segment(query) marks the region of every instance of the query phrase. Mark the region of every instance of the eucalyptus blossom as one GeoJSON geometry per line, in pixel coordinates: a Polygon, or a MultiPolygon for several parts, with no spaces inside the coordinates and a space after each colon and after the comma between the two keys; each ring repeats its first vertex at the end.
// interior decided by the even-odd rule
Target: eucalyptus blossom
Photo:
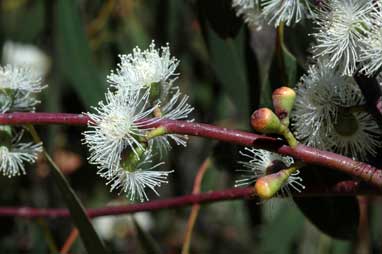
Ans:
{"type": "Polygon", "coordinates": [[[360,60],[361,47],[369,28],[371,27],[371,14],[374,9],[373,1],[365,0],[330,0],[324,2],[316,17],[315,22],[318,27],[316,32],[313,34],[316,40],[316,44],[313,48],[315,57],[324,57],[328,59],[327,64],[332,68],[336,68],[344,75],[351,76],[357,69],[357,64],[360,60]]]}
{"type": "Polygon", "coordinates": [[[42,91],[42,90],[48,86],[42,84],[42,79],[29,69],[23,67],[19,67],[8,65],[4,66],[0,66],[0,113],[15,111],[34,111],[36,105],[41,102],[35,98],[36,94],[42,91]]]}
{"type": "MultiPolygon", "coordinates": [[[[240,151],[240,154],[246,159],[238,162],[244,167],[236,170],[241,176],[236,182],[235,187],[250,185],[254,184],[259,178],[267,175],[275,173],[280,170],[290,167],[294,162],[293,158],[288,156],[282,156],[276,153],[275,153],[261,149],[250,148],[246,147],[243,151],[240,151]]],[[[305,187],[302,183],[302,178],[298,176],[300,172],[298,170],[290,175],[286,182],[281,186],[279,195],[280,194],[283,196],[288,196],[291,192],[290,188],[291,188],[300,193],[305,187]]]]}
{"type": "Polygon", "coordinates": [[[364,108],[365,101],[359,88],[352,77],[342,76],[340,72],[331,68],[326,60],[319,60],[318,62],[310,66],[307,74],[302,77],[300,82],[296,88],[297,95],[295,107],[292,113],[292,120],[295,134],[297,139],[303,143],[318,148],[337,152],[360,160],[364,160],[370,155],[376,155],[377,148],[381,146],[381,132],[373,118],[364,108]]]}

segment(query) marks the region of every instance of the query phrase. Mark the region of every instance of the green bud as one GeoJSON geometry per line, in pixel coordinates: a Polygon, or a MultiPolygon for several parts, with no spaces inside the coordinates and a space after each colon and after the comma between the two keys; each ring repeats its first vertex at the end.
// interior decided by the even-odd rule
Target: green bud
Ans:
{"type": "Polygon", "coordinates": [[[253,113],[251,117],[251,124],[254,129],[258,132],[265,134],[278,134],[282,135],[286,128],[284,125],[282,125],[279,119],[270,109],[266,108],[260,108],[253,113]]]}
{"type": "Polygon", "coordinates": [[[297,167],[291,167],[291,168],[280,170],[279,172],[264,176],[256,180],[255,189],[256,194],[262,199],[266,200],[272,198],[283,186],[291,174],[296,171],[297,167]]]}
{"type": "Polygon", "coordinates": [[[273,91],[272,98],[273,104],[275,111],[276,114],[285,126],[289,126],[289,117],[294,105],[296,97],[296,94],[294,90],[288,87],[281,87],[273,91]]]}

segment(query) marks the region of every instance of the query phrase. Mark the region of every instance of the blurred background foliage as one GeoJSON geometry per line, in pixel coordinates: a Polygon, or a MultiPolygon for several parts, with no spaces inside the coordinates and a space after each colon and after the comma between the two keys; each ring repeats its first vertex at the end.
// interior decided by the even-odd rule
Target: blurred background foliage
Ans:
{"type": "MultiPolygon", "coordinates": [[[[137,45],[145,50],[153,39],[158,46],[169,43],[173,55],[180,59],[178,83],[182,91],[190,96],[191,104],[195,106],[194,117],[197,121],[217,124],[221,126],[250,130],[248,120],[251,112],[261,106],[270,106],[271,90],[283,85],[294,86],[303,72],[309,59],[306,49],[310,43],[311,24],[305,22],[284,30],[284,37],[272,27],[263,27],[262,31],[251,30],[232,12],[230,0],[20,0],[1,0],[0,5],[0,47],[8,42],[36,45],[49,57],[50,69],[44,81],[50,86],[44,91],[38,111],[80,113],[88,111],[101,100],[107,88],[106,77],[119,61],[118,54],[127,54],[137,45]]],[[[381,199],[377,197],[339,198],[320,198],[296,199],[297,205],[290,199],[258,204],[259,200],[231,201],[202,206],[194,231],[191,246],[192,253],[381,253],[382,210],[381,199]],[[347,240],[338,240],[330,236],[335,236],[347,240]],[[328,234],[322,233],[313,223],[328,234]]],[[[233,187],[239,147],[191,137],[187,149],[174,147],[167,159],[166,167],[176,170],[170,178],[170,183],[160,189],[161,198],[191,193],[196,170],[209,155],[214,161],[203,179],[202,190],[207,191],[233,187]]],[[[87,150],[81,143],[83,127],[55,126],[41,126],[37,127],[55,160],[67,177],[86,207],[99,207],[111,204],[127,204],[129,200],[108,191],[102,179],[96,176],[96,169],[86,163],[87,150]]],[[[36,219],[0,218],[0,253],[46,253],[63,245],[73,227],[69,219],[36,219]]],[[[52,180],[46,162],[41,159],[37,165],[29,168],[27,175],[10,179],[0,176],[0,206],[64,207],[63,201],[52,180]]],[[[134,216],[138,223],[157,242],[162,253],[180,253],[190,208],[182,208],[149,213],[140,213],[134,216]]],[[[145,252],[139,241],[139,236],[130,215],[93,219],[98,232],[113,253],[134,253],[145,252]]],[[[77,239],[70,253],[84,253],[84,247],[77,239]]],[[[321,183],[313,173],[318,170],[313,170],[305,184],[309,187],[309,182],[321,183]]]]}

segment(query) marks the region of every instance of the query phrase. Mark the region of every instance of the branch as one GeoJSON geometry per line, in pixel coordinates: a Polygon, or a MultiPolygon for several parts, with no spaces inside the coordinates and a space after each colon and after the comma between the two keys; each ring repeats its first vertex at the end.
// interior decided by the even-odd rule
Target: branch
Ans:
{"type": "MultiPolygon", "coordinates": [[[[202,204],[230,200],[251,198],[255,197],[254,190],[251,186],[246,188],[234,188],[217,191],[213,191],[195,194],[186,195],[184,196],[141,203],[121,206],[115,206],[92,209],[87,209],[88,216],[93,218],[103,216],[128,214],[145,211],[154,211],[187,206],[195,204],[202,204]]],[[[361,184],[355,181],[342,181],[332,186],[310,187],[302,193],[293,193],[294,196],[308,197],[321,196],[343,196],[366,195],[370,194],[377,195],[382,195],[382,190],[378,190],[361,184]]],[[[70,212],[66,209],[42,209],[27,207],[0,207],[0,217],[19,217],[28,218],[51,217],[70,217],[70,212]]]]}
{"type": "MultiPolygon", "coordinates": [[[[168,133],[173,133],[203,137],[236,144],[244,146],[255,146],[253,147],[274,151],[280,154],[290,156],[309,164],[313,164],[338,170],[356,177],[381,189],[382,189],[382,171],[366,163],[355,161],[351,158],[330,152],[317,149],[300,144],[296,148],[292,148],[286,145],[282,140],[267,136],[236,130],[219,127],[207,124],[161,119],[157,119],[144,126],[153,128],[161,126],[165,128],[168,133]]],[[[0,124],[57,124],[80,125],[85,125],[91,120],[86,115],[78,114],[56,113],[19,113],[14,113],[0,114],[0,124]]]]}

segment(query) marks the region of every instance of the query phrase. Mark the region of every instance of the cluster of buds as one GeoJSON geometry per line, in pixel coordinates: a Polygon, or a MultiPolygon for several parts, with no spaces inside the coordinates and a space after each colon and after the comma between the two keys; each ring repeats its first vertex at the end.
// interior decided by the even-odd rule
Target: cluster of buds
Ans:
{"type": "MultiPolygon", "coordinates": [[[[243,174],[243,178],[237,180],[237,186],[251,184],[255,183],[255,191],[258,196],[265,200],[272,198],[280,192],[285,195],[290,193],[289,185],[298,192],[305,188],[301,183],[302,179],[298,177],[300,165],[294,162],[291,157],[283,157],[275,153],[259,149],[247,148],[241,154],[250,159],[249,161],[241,161],[240,164],[244,165],[244,169],[237,170],[243,174]]],[[[291,147],[297,147],[297,141],[289,129],[290,116],[296,98],[296,94],[294,90],[288,87],[282,87],[275,90],[272,95],[272,99],[275,112],[268,108],[262,108],[255,111],[251,117],[251,125],[256,131],[265,134],[273,134],[283,136],[291,147]]]]}
{"type": "Polygon", "coordinates": [[[297,141],[292,134],[289,129],[289,119],[291,111],[292,111],[296,96],[296,94],[294,90],[288,87],[282,87],[275,90],[272,95],[272,99],[275,112],[274,112],[268,108],[261,108],[257,110],[252,114],[251,119],[251,124],[254,129],[258,132],[265,134],[271,134],[282,135],[287,141],[290,146],[293,147],[297,146],[297,141]]]}

